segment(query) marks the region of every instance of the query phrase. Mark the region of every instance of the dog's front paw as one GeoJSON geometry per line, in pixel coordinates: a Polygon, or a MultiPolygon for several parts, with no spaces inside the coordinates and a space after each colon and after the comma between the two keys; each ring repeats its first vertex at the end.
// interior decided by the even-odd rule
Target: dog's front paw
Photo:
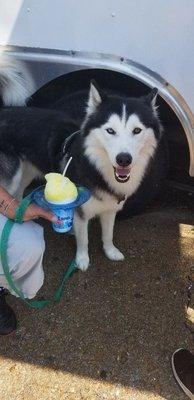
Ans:
{"type": "Polygon", "coordinates": [[[111,260],[119,261],[124,260],[124,255],[113,245],[114,246],[104,248],[105,253],[107,257],[111,260]]]}
{"type": "Polygon", "coordinates": [[[76,262],[77,266],[80,270],[85,271],[88,269],[89,265],[89,256],[87,254],[83,253],[78,253],[76,256],[76,262]]]}

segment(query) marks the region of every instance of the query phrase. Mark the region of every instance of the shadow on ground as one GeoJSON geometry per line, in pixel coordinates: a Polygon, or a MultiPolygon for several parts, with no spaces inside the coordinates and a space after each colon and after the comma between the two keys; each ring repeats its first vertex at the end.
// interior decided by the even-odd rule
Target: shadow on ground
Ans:
{"type": "MultiPolygon", "coordinates": [[[[126,221],[117,221],[115,241],[126,257],[124,263],[113,263],[107,260],[101,250],[99,225],[95,222],[90,231],[90,242],[91,266],[87,272],[75,274],[67,285],[63,298],[60,303],[40,311],[31,310],[23,302],[12,297],[11,303],[15,307],[20,323],[19,330],[14,336],[1,339],[1,385],[0,392],[3,399],[77,399],[165,399],[180,400],[185,398],[173,379],[170,366],[171,353],[178,347],[194,348],[192,327],[187,320],[186,309],[186,286],[189,267],[194,263],[193,234],[191,228],[194,218],[186,206],[182,206],[175,194],[174,207],[168,201],[160,207],[153,208],[147,213],[126,221]],[[180,223],[183,228],[184,234],[180,233],[180,223]]],[[[48,297],[53,291],[53,284],[58,282],[64,267],[74,252],[74,237],[53,234],[50,226],[46,225],[45,233],[47,245],[47,249],[44,262],[46,277],[43,293],[48,297]]]]}

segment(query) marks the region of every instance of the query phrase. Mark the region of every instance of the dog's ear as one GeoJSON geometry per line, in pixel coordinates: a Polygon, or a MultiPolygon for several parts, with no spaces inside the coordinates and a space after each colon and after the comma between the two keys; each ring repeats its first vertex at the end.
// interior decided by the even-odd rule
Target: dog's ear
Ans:
{"type": "Polygon", "coordinates": [[[94,113],[97,108],[102,101],[104,96],[100,89],[99,90],[97,83],[94,81],[96,80],[91,80],[90,82],[89,99],[88,97],[87,108],[87,115],[94,113]]]}
{"type": "Polygon", "coordinates": [[[158,115],[157,112],[158,106],[156,104],[157,97],[158,93],[158,89],[157,88],[153,88],[148,95],[145,96],[145,100],[147,104],[151,106],[154,114],[157,118],[158,115]]]}
{"type": "Polygon", "coordinates": [[[154,108],[155,108],[156,104],[157,94],[158,96],[158,90],[157,88],[153,88],[148,95],[145,96],[145,101],[149,104],[154,108]]]}

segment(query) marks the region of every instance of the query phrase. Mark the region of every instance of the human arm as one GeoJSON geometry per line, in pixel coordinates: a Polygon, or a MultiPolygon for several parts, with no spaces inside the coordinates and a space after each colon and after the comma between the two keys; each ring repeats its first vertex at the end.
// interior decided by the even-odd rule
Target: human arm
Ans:
{"type": "MultiPolygon", "coordinates": [[[[17,200],[11,195],[1,186],[0,187],[0,213],[7,217],[7,218],[14,219],[16,210],[19,204],[18,200],[17,200]]],[[[57,222],[57,218],[53,213],[49,212],[34,204],[30,204],[26,211],[24,215],[24,221],[27,221],[41,217],[52,222],[57,222]]]]}

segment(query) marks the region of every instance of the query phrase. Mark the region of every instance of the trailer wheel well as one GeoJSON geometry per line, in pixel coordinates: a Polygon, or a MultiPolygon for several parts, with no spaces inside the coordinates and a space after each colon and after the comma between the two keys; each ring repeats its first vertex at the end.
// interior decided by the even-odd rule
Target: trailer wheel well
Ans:
{"type": "MultiPolygon", "coordinates": [[[[143,95],[149,92],[150,88],[145,84],[134,78],[124,74],[110,70],[104,69],[84,69],[62,75],[51,81],[38,90],[33,97],[31,104],[41,107],[50,106],[62,97],[68,96],[74,92],[77,92],[88,89],[90,80],[94,78],[98,82],[99,86],[109,91],[123,95],[133,96],[135,97],[143,95]]],[[[165,133],[169,149],[170,157],[170,165],[168,175],[169,179],[181,180],[183,179],[190,183],[192,178],[189,177],[189,151],[187,139],[183,128],[178,118],[175,113],[167,103],[159,96],[158,97],[159,113],[161,121],[165,129],[165,133]]]]}

